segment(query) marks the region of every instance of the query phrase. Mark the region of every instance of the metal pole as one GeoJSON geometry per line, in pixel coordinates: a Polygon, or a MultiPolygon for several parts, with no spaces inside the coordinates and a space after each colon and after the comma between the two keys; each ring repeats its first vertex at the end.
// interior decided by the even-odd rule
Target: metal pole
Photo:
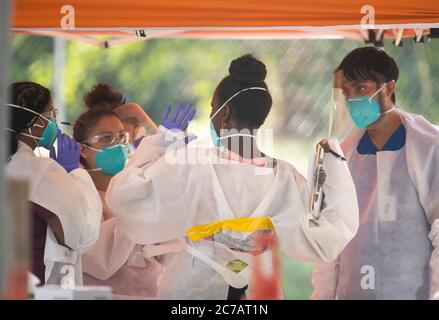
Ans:
{"type": "Polygon", "coordinates": [[[28,198],[29,200],[28,182],[24,179],[19,179],[9,178],[6,182],[6,195],[5,214],[7,229],[5,233],[8,240],[7,244],[7,256],[6,260],[8,264],[6,271],[6,289],[3,297],[8,300],[22,300],[28,298],[28,272],[31,266],[30,262],[31,256],[30,252],[32,231],[31,227],[31,218],[28,198]]]}
{"type": "Polygon", "coordinates": [[[4,200],[5,198],[5,189],[4,166],[7,155],[8,144],[6,132],[3,128],[7,125],[8,113],[8,109],[4,107],[4,103],[7,101],[8,75],[8,69],[10,57],[9,48],[9,34],[11,11],[11,0],[1,0],[0,3],[0,159],[1,163],[0,168],[0,298],[5,294],[6,269],[8,264],[6,253],[6,234],[5,230],[9,227],[5,223],[5,212],[6,208],[4,200]]]}
{"type": "Polygon", "coordinates": [[[58,38],[54,38],[54,49],[53,82],[53,95],[54,103],[57,108],[59,113],[59,117],[60,121],[66,121],[66,111],[64,103],[64,76],[66,57],[66,53],[65,40],[58,38]]]}

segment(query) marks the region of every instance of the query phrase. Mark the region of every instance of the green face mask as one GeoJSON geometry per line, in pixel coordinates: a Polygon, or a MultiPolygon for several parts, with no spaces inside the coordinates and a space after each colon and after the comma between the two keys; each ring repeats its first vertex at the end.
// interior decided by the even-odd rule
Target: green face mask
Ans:
{"type": "Polygon", "coordinates": [[[117,144],[111,146],[105,147],[101,149],[95,149],[91,147],[87,146],[86,147],[97,152],[96,155],[95,162],[98,169],[91,169],[91,171],[101,171],[106,174],[111,176],[115,175],[124,169],[127,160],[128,154],[128,149],[126,145],[117,144]]]}
{"type": "Polygon", "coordinates": [[[59,129],[57,124],[55,120],[47,120],[49,121],[41,137],[40,139],[39,137],[38,147],[43,147],[47,149],[48,151],[52,147],[57,137],[57,134],[59,129]]]}
{"type": "Polygon", "coordinates": [[[359,129],[363,129],[374,123],[379,120],[382,115],[392,112],[394,108],[381,113],[381,106],[379,102],[374,98],[382,89],[385,85],[384,83],[371,97],[367,96],[361,96],[350,98],[347,103],[350,116],[354,123],[359,129]]]}
{"type": "Polygon", "coordinates": [[[221,145],[220,139],[219,138],[217,134],[214,126],[212,120],[210,122],[210,134],[212,142],[215,148],[216,147],[220,147],[221,145]]]}

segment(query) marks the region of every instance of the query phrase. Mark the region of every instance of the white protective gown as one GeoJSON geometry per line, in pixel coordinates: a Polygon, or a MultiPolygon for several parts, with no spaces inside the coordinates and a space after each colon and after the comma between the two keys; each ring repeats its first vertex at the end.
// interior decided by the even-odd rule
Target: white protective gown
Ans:
{"type": "Polygon", "coordinates": [[[395,151],[383,151],[373,155],[362,155],[357,152],[357,145],[365,130],[357,131],[347,138],[343,145],[356,186],[360,209],[360,227],[356,236],[337,259],[330,263],[317,264],[313,275],[314,299],[430,299],[439,289],[439,151],[439,128],[430,124],[421,116],[401,112],[403,123],[406,129],[406,144],[402,149],[395,151]]]}
{"type": "Polygon", "coordinates": [[[84,285],[89,286],[111,286],[114,299],[152,299],[156,297],[158,283],[161,277],[163,262],[172,257],[169,254],[165,256],[152,254],[150,251],[150,246],[139,245],[130,240],[120,226],[118,222],[106,205],[105,200],[105,192],[99,191],[103,206],[103,214],[104,220],[101,225],[99,238],[93,246],[85,252],[82,258],[82,264],[84,281],[84,285]]]}
{"type": "MultiPolygon", "coordinates": [[[[329,261],[334,259],[356,233],[358,226],[358,209],[354,185],[345,163],[329,155],[324,165],[328,176],[325,187],[326,199],[322,216],[318,222],[310,221],[310,215],[307,211],[307,187],[305,179],[288,162],[278,161],[275,169],[265,168],[264,175],[249,164],[237,162],[226,164],[216,164],[218,160],[215,155],[198,148],[186,148],[187,156],[193,160],[196,153],[199,161],[181,164],[172,164],[170,155],[172,151],[163,156],[166,146],[164,134],[160,133],[144,139],[125,169],[113,178],[107,191],[107,203],[128,235],[135,243],[150,244],[181,238],[186,246],[168,266],[160,286],[158,297],[164,299],[226,299],[229,287],[242,288],[248,283],[251,268],[247,267],[239,272],[233,272],[225,266],[232,261],[242,260],[248,265],[252,265],[251,248],[244,249],[249,233],[233,231],[220,233],[197,241],[191,241],[186,232],[193,227],[220,221],[246,217],[270,217],[279,241],[280,249],[289,256],[299,259],[314,261],[329,261]],[[232,250],[225,244],[227,239],[235,245],[240,246],[241,250],[232,250]]],[[[331,141],[333,149],[341,153],[340,145],[331,141]]]]}
{"type": "Polygon", "coordinates": [[[6,175],[9,177],[26,179],[29,183],[29,201],[33,202],[56,214],[60,221],[63,229],[65,243],[69,248],[59,245],[50,227],[48,226],[45,246],[44,261],[46,267],[45,274],[46,284],[51,284],[82,285],[82,276],[80,255],[98,239],[102,208],[99,196],[92,180],[88,173],[82,169],[75,169],[69,174],[56,162],[49,158],[36,157],[31,148],[24,143],[19,142],[18,149],[6,166],[6,175]]]}

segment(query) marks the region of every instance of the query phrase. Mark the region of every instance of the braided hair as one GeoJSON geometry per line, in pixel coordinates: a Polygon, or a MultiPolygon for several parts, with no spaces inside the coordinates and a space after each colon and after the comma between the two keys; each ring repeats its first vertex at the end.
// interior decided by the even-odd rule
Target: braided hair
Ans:
{"type": "MultiPolygon", "coordinates": [[[[10,103],[16,105],[28,108],[38,113],[42,113],[43,111],[51,101],[51,94],[48,89],[36,83],[30,82],[15,82],[10,87],[10,103]]],[[[28,111],[18,108],[12,108],[6,105],[6,107],[10,108],[9,116],[9,128],[15,132],[9,131],[9,147],[8,160],[17,152],[18,144],[18,139],[17,137],[20,132],[33,126],[38,118],[36,115],[28,111]]]]}

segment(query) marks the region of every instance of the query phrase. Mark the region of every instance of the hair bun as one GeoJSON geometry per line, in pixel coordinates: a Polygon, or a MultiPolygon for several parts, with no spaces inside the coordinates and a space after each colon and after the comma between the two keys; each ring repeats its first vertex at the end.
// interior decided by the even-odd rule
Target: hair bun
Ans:
{"type": "Polygon", "coordinates": [[[114,108],[119,106],[123,104],[123,94],[110,85],[103,83],[99,83],[93,87],[90,91],[84,94],[84,101],[86,105],[89,109],[100,108],[105,107],[110,108],[114,108]]]}
{"type": "Polygon", "coordinates": [[[233,81],[240,84],[251,85],[259,84],[265,80],[267,73],[265,64],[251,55],[247,54],[240,57],[232,61],[229,70],[230,75],[233,81]]]}

